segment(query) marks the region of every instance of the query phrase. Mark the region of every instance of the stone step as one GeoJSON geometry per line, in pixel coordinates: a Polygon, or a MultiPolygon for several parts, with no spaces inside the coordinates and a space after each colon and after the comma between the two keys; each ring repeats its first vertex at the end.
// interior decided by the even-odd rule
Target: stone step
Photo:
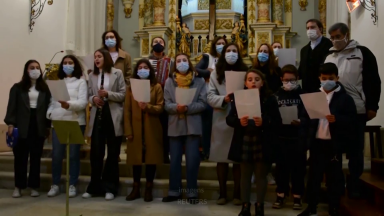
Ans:
{"type": "Polygon", "coordinates": [[[341,202],[341,215],[356,216],[361,216],[365,215],[374,216],[384,216],[384,210],[379,208],[379,207],[373,205],[367,201],[365,200],[356,200],[350,199],[347,197],[342,197],[341,202]]]}
{"type": "Polygon", "coordinates": [[[363,194],[365,199],[370,203],[380,208],[384,211],[384,205],[383,207],[384,201],[384,178],[379,176],[372,173],[363,173],[360,179],[362,183],[363,189],[363,194]]]}
{"type": "Polygon", "coordinates": [[[375,158],[371,160],[371,169],[372,174],[375,174],[376,175],[384,178],[384,159],[377,159],[375,158]]]}

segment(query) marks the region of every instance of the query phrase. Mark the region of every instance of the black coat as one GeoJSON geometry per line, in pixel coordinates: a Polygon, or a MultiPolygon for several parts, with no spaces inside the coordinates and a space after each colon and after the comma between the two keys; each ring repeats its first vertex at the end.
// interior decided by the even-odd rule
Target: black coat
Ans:
{"type": "MultiPolygon", "coordinates": [[[[19,83],[13,85],[10,91],[8,104],[7,108],[7,112],[4,121],[7,125],[12,125],[19,130],[19,138],[27,138],[30,120],[30,105],[28,91],[24,91],[19,83]]],[[[40,137],[46,136],[46,129],[51,127],[51,121],[46,118],[47,111],[50,103],[51,97],[49,90],[46,92],[39,91],[36,110],[37,123],[38,127],[37,130],[40,137]]]]}
{"type": "MultiPolygon", "coordinates": [[[[275,147],[277,143],[277,138],[276,134],[281,126],[282,122],[277,102],[275,96],[271,95],[264,99],[262,97],[261,99],[262,127],[257,127],[262,133],[262,148],[263,160],[266,162],[272,162],[275,157],[275,147]]],[[[230,149],[228,159],[237,162],[242,162],[242,155],[243,147],[242,145],[245,131],[245,127],[241,126],[240,121],[238,117],[237,112],[235,101],[233,94],[231,96],[231,109],[226,119],[227,125],[234,128],[234,132],[230,149]]],[[[255,124],[253,120],[250,120],[249,124],[255,124]]]]}
{"type": "Polygon", "coordinates": [[[281,69],[280,67],[276,67],[273,74],[270,73],[270,70],[268,65],[263,65],[265,66],[260,66],[257,68],[256,69],[260,70],[265,76],[270,90],[274,93],[278,91],[282,85],[282,82],[280,78],[281,74],[281,69]]]}

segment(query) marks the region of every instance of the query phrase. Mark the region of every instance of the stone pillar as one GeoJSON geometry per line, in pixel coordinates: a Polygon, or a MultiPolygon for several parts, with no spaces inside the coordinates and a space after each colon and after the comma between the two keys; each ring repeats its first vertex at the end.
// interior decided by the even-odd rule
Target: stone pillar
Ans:
{"type": "Polygon", "coordinates": [[[153,25],[156,26],[165,26],[164,18],[165,10],[165,0],[153,0],[154,16],[154,21],[153,25]]]}
{"type": "Polygon", "coordinates": [[[113,30],[114,14],[114,4],[113,0],[108,0],[107,3],[107,28],[108,32],[109,30],[113,30]]]}
{"type": "Polygon", "coordinates": [[[285,14],[285,25],[291,27],[292,27],[292,0],[285,0],[285,6],[284,4],[285,14]]]}
{"type": "Polygon", "coordinates": [[[273,10],[272,8],[273,14],[273,22],[277,24],[278,25],[284,25],[283,16],[283,0],[273,0],[273,10]]]}
{"type": "Polygon", "coordinates": [[[319,0],[319,5],[318,7],[320,16],[320,20],[323,25],[324,29],[323,27],[323,32],[322,32],[325,37],[326,35],[327,30],[326,25],[326,20],[327,8],[326,4],[327,6],[327,1],[325,0],[319,0]]]}
{"type": "Polygon", "coordinates": [[[257,0],[258,15],[257,22],[258,23],[267,23],[271,21],[270,18],[270,0],[257,0]]]}

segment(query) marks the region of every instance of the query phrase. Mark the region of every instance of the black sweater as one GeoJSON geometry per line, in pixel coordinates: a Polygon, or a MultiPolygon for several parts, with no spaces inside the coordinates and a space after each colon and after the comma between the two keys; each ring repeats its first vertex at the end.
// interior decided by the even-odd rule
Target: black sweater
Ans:
{"type": "Polygon", "coordinates": [[[265,66],[260,66],[257,68],[256,69],[260,70],[265,76],[270,90],[274,93],[277,92],[282,85],[282,83],[280,77],[281,73],[281,69],[280,67],[276,67],[273,74],[270,73],[270,70],[268,65],[263,65],[265,66]]]}

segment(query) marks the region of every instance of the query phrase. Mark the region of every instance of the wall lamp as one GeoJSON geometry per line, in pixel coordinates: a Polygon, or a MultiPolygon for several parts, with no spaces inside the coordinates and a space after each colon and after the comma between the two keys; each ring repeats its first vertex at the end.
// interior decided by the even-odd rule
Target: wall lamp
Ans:
{"type": "Polygon", "coordinates": [[[373,24],[376,25],[378,19],[377,12],[376,4],[376,0],[346,0],[346,2],[349,12],[351,13],[360,6],[362,6],[367,10],[372,12],[371,15],[371,19],[373,19],[373,24]]]}
{"type": "Polygon", "coordinates": [[[52,5],[53,4],[53,0],[48,0],[48,3],[47,0],[43,0],[45,1],[43,3],[42,0],[31,0],[31,5],[30,22],[29,27],[31,32],[33,31],[33,27],[35,23],[35,20],[40,16],[47,1],[48,5],[52,5]]]}

